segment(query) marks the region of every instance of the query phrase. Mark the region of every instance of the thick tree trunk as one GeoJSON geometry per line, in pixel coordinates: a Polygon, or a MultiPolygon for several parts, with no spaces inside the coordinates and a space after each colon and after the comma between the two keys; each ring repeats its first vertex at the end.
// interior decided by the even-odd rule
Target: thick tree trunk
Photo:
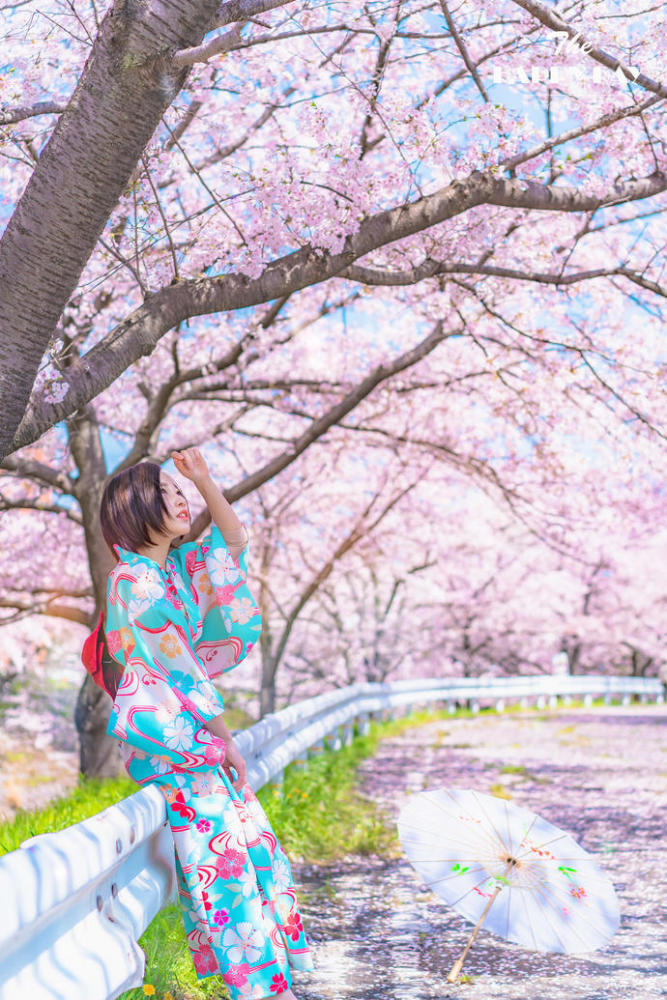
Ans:
{"type": "Polygon", "coordinates": [[[262,613],[263,624],[260,636],[261,668],[260,701],[260,719],[266,715],[274,712],[276,707],[276,677],[279,661],[273,651],[272,633],[268,625],[268,609],[262,606],[267,597],[266,588],[262,587],[260,597],[260,609],[262,613]]]}
{"type": "Polygon", "coordinates": [[[276,703],[276,695],[275,674],[272,663],[268,663],[266,670],[263,662],[262,677],[262,681],[260,695],[260,719],[275,711],[276,703]]]}
{"type": "Polygon", "coordinates": [[[260,707],[260,719],[275,711],[276,697],[276,673],[278,664],[273,651],[273,636],[270,624],[270,594],[266,582],[270,578],[272,558],[275,550],[270,543],[266,543],[262,546],[259,573],[259,583],[258,604],[262,618],[262,629],[259,639],[259,646],[261,657],[260,707]]]}
{"type": "MultiPolygon", "coordinates": [[[[106,469],[96,415],[91,405],[68,422],[70,448],[79,472],[76,491],[82,514],[86,547],[95,596],[95,609],[91,622],[91,628],[105,604],[107,576],[115,561],[102,536],[99,521],[99,510],[102,491],[106,481],[106,469]]],[[[79,737],[80,771],[87,776],[114,776],[124,772],[116,741],[106,733],[106,729],[112,704],[111,699],[87,676],[80,690],[75,709],[75,723],[79,737]]]]}
{"type": "Polygon", "coordinates": [[[112,703],[110,698],[93,682],[91,677],[87,677],[79,691],[75,711],[75,723],[79,737],[79,764],[81,773],[88,776],[107,777],[125,773],[116,740],[107,735],[106,730],[112,703]]]}
{"type": "Polygon", "coordinates": [[[142,3],[116,1],[104,19],[75,92],[42,153],[0,243],[0,396],[3,418],[0,430],[0,454],[6,455],[27,405],[38,366],[65,307],[104,227],[161,118],[185,82],[187,71],[173,71],[169,54],[178,49],[198,44],[214,24],[218,0],[152,0],[142,3]]]}

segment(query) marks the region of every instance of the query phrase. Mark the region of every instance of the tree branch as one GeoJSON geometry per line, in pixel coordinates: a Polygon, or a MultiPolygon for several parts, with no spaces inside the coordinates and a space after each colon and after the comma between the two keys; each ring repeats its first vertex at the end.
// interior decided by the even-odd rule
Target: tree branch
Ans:
{"type": "Polygon", "coordinates": [[[32,479],[43,485],[56,489],[63,493],[75,496],[75,481],[67,474],[56,470],[36,460],[8,455],[0,465],[1,469],[22,478],[32,479]]]}
{"type": "Polygon", "coordinates": [[[449,264],[427,258],[421,265],[404,271],[382,271],[354,264],[341,273],[341,277],[367,285],[392,286],[411,285],[438,275],[463,273],[493,276],[557,286],[573,284],[582,281],[603,277],[622,275],[642,287],[659,295],[667,298],[667,289],[624,266],[613,268],[603,268],[564,275],[559,273],[528,272],[497,266],[459,263],[449,264]]]}
{"type": "Polygon", "coordinates": [[[241,40],[241,25],[239,24],[223,34],[217,36],[205,43],[198,46],[178,51],[173,55],[172,64],[175,68],[181,68],[201,62],[206,62],[214,56],[228,52],[238,47],[241,40]]]}
{"type": "Polygon", "coordinates": [[[640,115],[647,109],[658,103],[663,99],[659,96],[653,96],[648,98],[642,103],[630,105],[603,115],[591,124],[578,127],[547,140],[538,146],[502,161],[500,165],[511,171],[518,165],[534,158],[553,148],[579,137],[591,133],[630,116],[640,115]]]}
{"type": "Polygon", "coordinates": [[[83,521],[80,515],[74,510],[54,504],[41,503],[41,502],[24,497],[16,499],[10,499],[0,492],[0,511],[6,511],[12,509],[30,509],[44,512],[48,512],[60,515],[64,514],[67,518],[79,526],[83,526],[83,521]]]}
{"type": "Polygon", "coordinates": [[[636,84],[663,97],[667,97],[667,87],[640,72],[636,77],[633,68],[594,45],[579,33],[580,32],[565,21],[554,10],[538,0],[512,0],[515,4],[528,12],[547,27],[559,32],[565,32],[569,38],[577,37],[577,43],[579,48],[586,44],[586,55],[610,69],[614,71],[620,69],[627,78],[636,84]]]}
{"type": "Polygon", "coordinates": [[[605,194],[595,195],[566,186],[546,185],[516,178],[498,178],[488,172],[475,171],[463,181],[457,181],[416,201],[380,212],[364,220],[356,233],[348,237],[340,254],[323,254],[307,246],[269,263],[257,279],[238,274],[181,281],[149,296],[144,303],[67,371],[64,385],[66,392],[60,402],[50,404],[41,399],[32,399],[9,449],[13,451],[37,440],[53,424],[64,419],[110,385],[132,362],[150,354],[163,335],[189,317],[245,308],[274,300],[341,274],[357,259],[373,250],[425,230],[481,204],[524,209],[573,213],[650,197],[667,189],[667,175],[658,172],[642,179],[615,182],[605,194]]]}
{"type": "Polygon", "coordinates": [[[294,0],[227,0],[218,7],[216,19],[217,25],[221,27],[239,21],[247,20],[274,9],[285,6],[294,0]]]}
{"type": "Polygon", "coordinates": [[[27,105],[10,107],[0,110],[0,126],[15,124],[26,119],[45,114],[60,114],[66,110],[66,105],[51,101],[43,101],[27,107],[27,105]]]}
{"type": "Polygon", "coordinates": [[[84,625],[88,627],[90,623],[90,613],[81,609],[67,605],[54,603],[50,601],[35,604],[8,599],[0,599],[0,607],[12,608],[16,613],[0,618],[0,626],[12,623],[34,614],[39,614],[63,619],[84,625]]]}
{"type": "Polygon", "coordinates": [[[463,60],[466,67],[470,73],[484,101],[488,103],[489,99],[480,77],[473,62],[470,57],[465,44],[455,25],[447,5],[446,0],[440,0],[440,5],[449,30],[463,60]]]}
{"type": "MultiPolygon", "coordinates": [[[[252,492],[286,468],[316,440],[351,411],[380,384],[399,372],[411,367],[429,354],[443,341],[462,332],[459,328],[444,330],[443,321],[439,321],[432,332],[413,348],[401,354],[391,362],[377,366],[336,404],[320,417],[312,421],[307,429],[298,437],[278,456],[234,486],[223,493],[230,504],[252,492]]],[[[194,519],[188,538],[196,538],[210,522],[210,516],[206,510],[194,519]]]]}
{"type": "Polygon", "coordinates": [[[362,538],[370,533],[393,508],[417,483],[413,482],[393,495],[381,511],[369,525],[364,523],[378,498],[378,492],[374,495],[346,537],[336,548],[329,560],[325,563],[306,586],[288,615],[276,649],[272,657],[275,672],[283,656],[291,631],[300,612],[320,586],[328,579],[336,563],[362,538]]]}

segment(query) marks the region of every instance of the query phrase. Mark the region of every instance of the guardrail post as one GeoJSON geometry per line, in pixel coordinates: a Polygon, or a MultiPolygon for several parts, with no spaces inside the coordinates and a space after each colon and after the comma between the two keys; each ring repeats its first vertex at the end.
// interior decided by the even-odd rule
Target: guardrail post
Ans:
{"type": "Polygon", "coordinates": [[[555,695],[549,695],[548,702],[549,708],[553,709],[558,707],[558,697],[555,695]]]}
{"type": "Polygon", "coordinates": [[[539,695],[536,699],[535,707],[540,710],[545,708],[546,704],[546,700],[543,695],[539,695]]]}
{"type": "Polygon", "coordinates": [[[612,704],[613,700],[611,693],[607,692],[604,696],[604,702],[605,706],[609,706],[612,704]]]}
{"type": "Polygon", "coordinates": [[[470,711],[474,714],[479,713],[480,709],[480,705],[478,700],[474,699],[469,699],[469,705],[470,711]]]}
{"type": "Polygon", "coordinates": [[[326,745],[329,750],[333,751],[337,751],[341,749],[342,743],[338,728],[326,736],[326,745]]]}
{"type": "Polygon", "coordinates": [[[341,727],[341,733],[343,745],[348,747],[353,742],[354,736],[354,727],[353,722],[350,721],[345,723],[341,727]]]}
{"type": "Polygon", "coordinates": [[[275,789],[281,796],[284,791],[284,768],[271,778],[270,783],[273,789],[275,789]]]}
{"type": "Polygon", "coordinates": [[[631,703],[631,695],[626,693],[622,695],[621,704],[624,706],[629,706],[631,703]]]}
{"type": "Polygon", "coordinates": [[[499,699],[496,701],[495,708],[496,712],[502,713],[505,709],[505,702],[503,699],[499,699]]]}
{"type": "Polygon", "coordinates": [[[447,712],[451,715],[455,714],[457,710],[457,706],[455,701],[449,700],[447,703],[447,712]]]}
{"type": "Polygon", "coordinates": [[[649,700],[647,694],[643,693],[640,696],[640,703],[643,704],[647,704],[649,700]]]}
{"type": "Polygon", "coordinates": [[[529,699],[525,696],[524,696],[520,698],[519,703],[521,708],[526,710],[529,706],[529,699]]]}
{"type": "Polygon", "coordinates": [[[572,703],[572,699],[571,695],[567,694],[562,697],[562,702],[564,706],[570,706],[572,703]]]}
{"type": "Polygon", "coordinates": [[[370,718],[368,713],[363,713],[358,716],[357,725],[359,734],[362,735],[367,735],[370,731],[370,718]]]}
{"type": "Polygon", "coordinates": [[[593,698],[592,694],[588,693],[584,695],[583,701],[584,707],[590,708],[593,702],[593,698]]]}
{"type": "Polygon", "coordinates": [[[656,695],[656,704],[664,704],[665,700],[665,697],[663,693],[660,693],[656,695]]]}

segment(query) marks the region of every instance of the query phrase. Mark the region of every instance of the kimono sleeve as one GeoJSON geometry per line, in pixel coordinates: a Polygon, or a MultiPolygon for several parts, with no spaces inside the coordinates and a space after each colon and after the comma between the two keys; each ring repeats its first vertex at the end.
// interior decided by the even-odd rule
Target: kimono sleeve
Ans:
{"type": "Polygon", "coordinates": [[[224,704],[188,641],[183,627],[170,616],[166,590],[159,573],[154,569],[121,564],[110,575],[107,599],[106,632],[107,645],[111,654],[124,668],[106,731],[133,748],[167,764],[169,769],[187,771],[218,766],[225,759],[226,743],[208,731],[203,723],[222,713],[224,704]]]}
{"type": "Polygon", "coordinates": [[[249,548],[248,543],[237,557],[232,557],[220,529],[215,524],[200,543],[184,546],[173,554],[184,581],[189,582],[192,596],[197,603],[202,621],[202,633],[195,645],[196,651],[204,665],[209,677],[213,678],[236,667],[252,650],[260,635],[262,624],[260,611],[248,586],[248,570],[249,548]]]}

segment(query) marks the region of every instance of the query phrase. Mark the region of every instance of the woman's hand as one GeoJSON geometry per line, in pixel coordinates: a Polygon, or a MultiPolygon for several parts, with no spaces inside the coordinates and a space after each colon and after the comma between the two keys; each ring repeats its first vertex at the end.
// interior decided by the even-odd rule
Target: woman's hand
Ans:
{"type": "Polygon", "coordinates": [[[226,747],[226,752],[221,764],[236,791],[240,791],[247,780],[245,760],[234,743],[232,735],[224,720],[224,714],[221,713],[204,723],[205,728],[220,740],[224,740],[226,747]],[[230,769],[233,767],[238,777],[233,781],[230,769]]]}
{"type": "Polygon", "coordinates": [[[210,473],[206,462],[199,449],[193,447],[179,451],[173,451],[171,454],[176,470],[182,475],[196,484],[203,481],[210,479],[210,473]]]}
{"type": "Polygon", "coordinates": [[[247,780],[246,769],[246,764],[244,759],[231,739],[227,745],[227,752],[223,762],[223,768],[226,770],[235,790],[239,793],[247,780]],[[232,780],[230,769],[232,766],[237,774],[237,780],[232,780]]]}

